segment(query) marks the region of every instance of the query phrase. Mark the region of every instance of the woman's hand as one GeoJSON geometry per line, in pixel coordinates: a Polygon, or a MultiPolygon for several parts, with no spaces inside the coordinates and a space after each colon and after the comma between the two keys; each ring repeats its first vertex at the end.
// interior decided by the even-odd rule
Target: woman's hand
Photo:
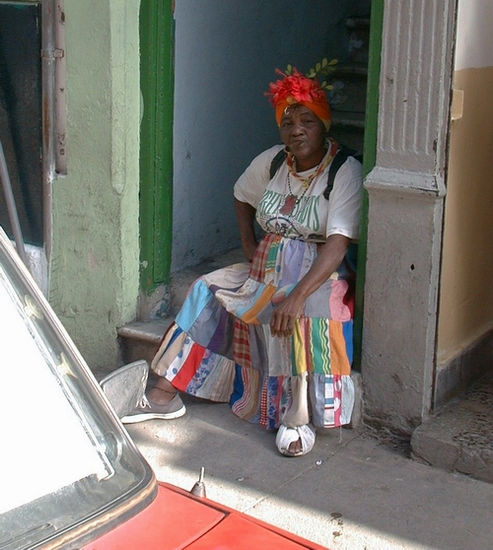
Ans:
{"type": "Polygon", "coordinates": [[[293,291],[291,294],[276,306],[272,314],[270,324],[270,328],[272,336],[287,337],[292,335],[295,325],[296,320],[300,318],[303,315],[305,299],[301,295],[297,294],[293,291]]]}
{"type": "Polygon", "coordinates": [[[304,312],[304,306],[306,299],[322,285],[339,266],[343,259],[350,241],[343,235],[335,234],[328,237],[326,242],[319,247],[318,254],[310,269],[298,283],[286,299],[277,305],[275,307],[271,318],[270,327],[272,335],[284,337],[292,335],[296,320],[300,318],[304,312]]]}

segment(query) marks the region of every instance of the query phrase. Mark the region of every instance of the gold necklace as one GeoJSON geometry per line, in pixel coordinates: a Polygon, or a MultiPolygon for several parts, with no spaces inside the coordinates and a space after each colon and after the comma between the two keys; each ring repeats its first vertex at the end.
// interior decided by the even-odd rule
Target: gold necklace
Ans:
{"type": "Polygon", "coordinates": [[[302,176],[296,172],[296,160],[294,156],[289,154],[287,156],[286,161],[288,169],[288,177],[290,173],[300,181],[304,189],[309,188],[312,182],[328,165],[332,160],[337,152],[338,146],[334,139],[328,138],[329,146],[329,154],[324,156],[318,165],[316,170],[307,176],[302,176]]]}
{"type": "Polygon", "coordinates": [[[329,154],[325,155],[314,172],[308,176],[304,177],[296,173],[294,163],[294,157],[292,157],[290,162],[287,162],[288,168],[287,183],[289,194],[287,194],[282,206],[279,211],[280,214],[287,216],[291,215],[300,201],[305,195],[313,182],[325,169],[333,159],[337,151],[337,143],[333,140],[330,139],[330,149],[329,154]],[[301,181],[303,189],[302,194],[298,196],[294,194],[291,187],[290,176],[291,173],[301,181]]]}

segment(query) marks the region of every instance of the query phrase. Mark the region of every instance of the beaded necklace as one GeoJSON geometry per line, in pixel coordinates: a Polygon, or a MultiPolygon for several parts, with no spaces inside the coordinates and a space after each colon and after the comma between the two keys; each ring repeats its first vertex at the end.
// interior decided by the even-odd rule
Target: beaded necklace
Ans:
{"type": "Polygon", "coordinates": [[[287,181],[287,186],[289,191],[279,211],[280,214],[288,216],[292,213],[298,204],[306,194],[312,183],[325,169],[333,159],[337,151],[337,144],[334,140],[329,139],[330,146],[329,153],[325,155],[314,172],[307,176],[301,176],[296,171],[295,157],[289,154],[286,160],[288,168],[287,181]],[[301,195],[296,195],[292,192],[290,177],[291,174],[301,181],[303,191],[301,195]]]}

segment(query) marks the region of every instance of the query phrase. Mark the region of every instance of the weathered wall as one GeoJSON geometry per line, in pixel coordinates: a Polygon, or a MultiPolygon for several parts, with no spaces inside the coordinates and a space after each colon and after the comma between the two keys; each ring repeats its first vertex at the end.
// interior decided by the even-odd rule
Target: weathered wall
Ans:
{"type": "Polygon", "coordinates": [[[118,352],[115,327],[134,318],[138,288],[138,171],[139,81],[138,0],[65,0],[68,116],[67,143],[68,175],[53,182],[53,231],[49,297],[52,305],[92,368],[108,370],[117,366],[118,352]]]}
{"type": "Polygon", "coordinates": [[[232,185],[254,156],[279,141],[272,109],[264,94],[269,82],[276,78],[275,67],[283,69],[291,62],[303,72],[326,55],[339,57],[348,47],[345,20],[349,15],[368,14],[369,0],[359,0],[243,0],[180,0],[176,5],[176,55],[175,70],[173,244],[172,270],[177,270],[240,244],[232,204],[232,185]]]}
{"type": "Polygon", "coordinates": [[[493,207],[493,181],[491,166],[491,156],[493,149],[493,105],[490,92],[493,88],[493,35],[490,30],[493,17],[493,3],[489,0],[459,0],[456,59],[453,87],[463,93],[462,113],[451,123],[449,165],[446,197],[440,296],[440,309],[438,329],[437,380],[438,399],[443,400],[455,384],[457,378],[467,379],[467,372],[459,372],[463,369],[476,369],[481,358],[475,357],[475,365],[461,364],[462,360],[457,361],[465,352],[469,353],[493,327],[493,248],[491,242],[493,231],[492,213],[493,207]],[[457,372],[446,375],[447,366],[457,372]]]}

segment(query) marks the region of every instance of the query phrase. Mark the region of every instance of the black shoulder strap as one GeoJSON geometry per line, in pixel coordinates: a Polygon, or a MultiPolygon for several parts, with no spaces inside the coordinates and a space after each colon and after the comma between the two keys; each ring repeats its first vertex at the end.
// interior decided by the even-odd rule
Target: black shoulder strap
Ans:
{"type": "MultiPolygon", "coordinates": [[[[342,166],[349,156],[352,156],[361,162],[362,157],[354,150],[343,145],[342,145],[336,154],[330,166],[327,179],[327,185],[324,191],[324,197],[328,200],[333,187],[335,178],[338,170],[342,166]]],[[[269,173],[270,179],[272,179],[286,158],[286,153],[284,149],[281,149],[274,157],[271,162],[269,173]]]]}
{"type": "Polygon", "coordinates": [[[342,145],[336,154],[331,164],[329,169],[326,188],[323,193],[324,197],[328,200],[333,187],[335,178],[338,171],[341,166],[342,166],[349,156],[353,156],[355,158],[360,161],[362,157],[354,150],[342,145]]]}
{"type": "Polygon", "coordinates": [[[286,158],[286,153],[283,147],[276,155],[275,155],[271,162],[269,175],[270,173],[270,179],[272,179],[286,158]]]}

